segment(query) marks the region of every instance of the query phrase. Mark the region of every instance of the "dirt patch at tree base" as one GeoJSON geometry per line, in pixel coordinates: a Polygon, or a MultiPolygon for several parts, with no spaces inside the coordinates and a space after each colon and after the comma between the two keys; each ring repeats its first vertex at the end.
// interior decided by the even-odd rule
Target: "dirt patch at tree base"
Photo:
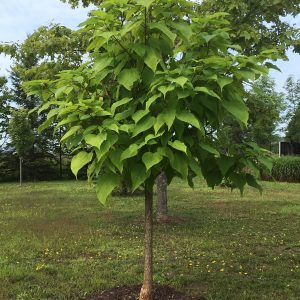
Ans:
{"type": "MultiPolygon", "coordinates": [[[[97,291],[89,295],[81,300],[138,300],[141,287],[141,285],[136,285],[134,286],[127,286],[115,287],[107,290],[101,291],[97,291]]],[[[189,296],[172,288],[168,286],[160,285],[154,285],[154,296],[153,300],[206,300],[205,298],[200,296],[196,297],[189,296]]]]}

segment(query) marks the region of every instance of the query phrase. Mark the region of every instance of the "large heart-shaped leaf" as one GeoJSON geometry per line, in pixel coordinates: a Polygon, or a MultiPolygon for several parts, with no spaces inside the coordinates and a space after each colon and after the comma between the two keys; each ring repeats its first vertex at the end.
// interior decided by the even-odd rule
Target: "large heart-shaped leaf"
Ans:
{"type": "Polygon", "coordinates": [[[72,158],[71,165],[71,169],[74,175],[77,177],[78,171],[92,160],[93,156],[93,153],[89,153],[84,151],[81,151],[72,158]]]}
{"type": "Polygon", "coordinates": [[[106,204],[107,199],[114,189],[119,186],[120,182],[120,176],[111,172],[108,172],[98,177],[96,185],[96,191],[97,197],[102,204],[106,204]]]}

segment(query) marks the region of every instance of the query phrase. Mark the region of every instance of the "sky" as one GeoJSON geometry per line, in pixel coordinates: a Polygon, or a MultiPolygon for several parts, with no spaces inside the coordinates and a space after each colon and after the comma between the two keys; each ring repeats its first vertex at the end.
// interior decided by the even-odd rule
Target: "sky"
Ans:
{"type": "MultiPolygon", "coordinates": [[[[88,13],[91,9],[85,8],[71,9],[69,5],[61,2],[58,0],[0,0],[0,42],[21,42],[38,27],[52,23],[59,23],[72,29],[76,29],[78,25],[86,19],[88,13]]],[[[7,71],[11,62],[8,56],[0,55],[0,76],[8,75],[7,71]]]]}
{"type": "MultiPolygon", "coordinates": [[[[58,0],[0,0],[0,42],[22,42],[28,34],[32,33],[37,27],[44,25],[48,25],[51,23],[59,23],[72,29],[76,29],[77,25],[87,18],[87,14],[90,8],[80,8],[72,10],[69,5],[63,3],[58,0]]],[[[271,75],[275,80],[277,85],[277,89],[281,90],[288,75],[294,75],[295,79],[300,79],[300,55],[292,53],[292,51],[289,51],[289,61],[280,61],[276,63],[283,73],[276,71],[271,71],[271,75]]],[[[0,55],[0,76],[8,75],[9,66],[11,62],[7,56],[0,55]]],[[[288,21],[300,27],[300,15],[296,19],[288,18],[288,21]]]]}

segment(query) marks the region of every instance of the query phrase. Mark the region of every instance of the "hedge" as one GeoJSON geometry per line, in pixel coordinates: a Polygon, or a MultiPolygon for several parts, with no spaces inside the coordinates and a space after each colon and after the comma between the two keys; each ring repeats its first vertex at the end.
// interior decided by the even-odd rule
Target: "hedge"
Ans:
{"type": "Polygon", "coordinates": [[[299,182],[300,184],[300,157],[294,156],[285,156],[275,159],[274,161],[271,175],[276,181],[289,182],[299,182]]]}

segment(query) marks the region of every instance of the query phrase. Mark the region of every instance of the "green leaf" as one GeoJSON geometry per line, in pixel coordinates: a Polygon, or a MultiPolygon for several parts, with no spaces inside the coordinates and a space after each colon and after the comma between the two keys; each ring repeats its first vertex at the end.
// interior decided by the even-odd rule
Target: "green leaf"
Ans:
{"type": "Polygon", "coordinates": [[[144,44],[136,43],[132,44],[129,45],[129,46],[138,56],[143,57],[144,57],[144,56],[146,52],[146,48],[144,44]]]}
{"type": "Polygon", "coordinates": [[[168,128],[168,130],[170,130],[174,122],[176,115],[176,109],[172,107],[166,107],[161,116],[165,124],[167,124],[168,128]]]}
{"type": "Polygon", "coordinates": [[[263,190],[261,185],[259,184],[258,183],[254,176],[251,174],[246,174],[246,181],[248,185],[257,189],[260,191],[261,194],[263,190]]]}
{"type": "Polygon", "coordinates": [[[147,152],[142,156],[142,160],[145,166],[147,171],[152,168],[152,167],[160,162],[163,158],[159,153],[155,152],[156,153],[147,152]]]}
{"type": "Polygon", "coordinates": [[[175,34],[162,22],[158,22],[160,23],[151,23],[149,27],[151,28],[149,29],[156,29],[160,31],[169,38],[172,41],[173,45],[176,38],[176,34],[175,34]]]}
{"type": "Polygon", "coordinates": [[[43,131],[49,127],[53,122],[53,118],[49,118],[51,119],[48,119],[44,122],[38,127],[38,133],[41,134],[42,132],[43,131]]]}
{"type": "Polygon", "coordinates": [[[232,157],[225,156],[221,156],[217,161],[218,166],[221,171],[222,175],[225,176],[231,167],[233,167],[235,163],[235,159],[232,157]]]}
{"type": "Polygon", "coordinates": [[[199,143],[199,146],[204,150],[212,154],[219,156],[220,154],[216,149],[211,146],[207,144],[201,143],[199,143]]]}
{"type": "Polygon", "coordinates": [[[126,97],[128,98],[123,98],[123,99],[113,103],[111,107],[111,113],[114,114],[117,107],[118,108],[120,106],[121,106],[128,103],[133,99],[131,98],[126,97]]]}
{"type": "Polygon", "coordinates": [[[226,100],[221,102],[223,107],[229,112],[238,120],[245,124],[247,124],[248,118],[249,116],[248,109],[244,102],[233,98],[231,98],[230,101],[226,100]]]}
{"type": "Polygon", "coordinates": [[[136,68],[132,68],[130,69],[123,69],[120,73],[118,77],[118,80],[119,84],[123,85],[127,90],[131,90],[132,86],[133,88],[134,83],[140,80],[140,74],[136,68]]]}
{"type": "Polygon", "coordinates": [[[243,195],[244,189],[246,182],[246,178],[245,174],[239,173],[232,173],[229,178],[231,179],[235,187],[237,187],[240,191],[241,195],[243,195]]]}
{"type": "Polygon", "coordinates": [[[189,160],[189,165],[191,169],[198,177],[202,178],[203,176],[201,169],[197,161],[192,157],[190,157],[189,160]]]}
{"type": "Polygon", "coordinates": [[[131,169],[131,174],[132,190],[133,192],[142,185],[149,176],[151,172],[147,172],[147,171],[144,165],[140,163],[135,163],[137,164],[132,165],[130,171],[131,169]]]}
{"type": "Polygon", "coordinates": [[[268,171],[271,171],[273,167],[273,159],[271,158],[260,156],[261,157],[257,157],[258,161],[265,167],[266,167],[268,171]]]}
{"type": "Polygon", "coordinates": [[[153,127],[154,124],[156,119],[152,116],[150,116],[150,117],[142,119],[141,121],[137,123],[132,133],[132,137],[134,137],[141,133],[146,131],[152,127],[153,127]]]}
{"type": "Polygon", "coordinates": [[[73,135],[77,133],[81,128],[81,126],[77,125],[79,126],[74,126],[69,129],[64,135],[61,139],[61,142],[63,142],[73,135]]]}
{"type": "Polygon", "coordinates": [[[146,56],[144,61],[147,66],[154,72],[155,72],[158,64],[160,60],[160,58],[156,51],[153,48],[147,47],[146,52],[146,56]]]}
{"type": "Polygon", "coordinates": [[[144,7],[148,10],[151,5],[154,1],[155,0],[136,0],[137,4],[138,4],[144,7]]]}
{"type": "Polygon", "coordinates": [[[165,98],[167,96],[165,95],[169,92],[174,90],[175,88],[175,86],[173,85],[170,85],[166,86],[161,86],[157,89],[164,95],[165,98]]]}
{"type": "Polygon", "coordinates": [[[86,143],[100,150],[100,147],[105,140],[106,140],[107,136],[108,135],[104,132],[97,135],[93,134],[89,134],[84,137],[86,143]]]}
{"type": "Polygon", "coordinates": [[[187,162],[185,158],[186,157],[182,155],[184,154],[174,152],[173,155],[172,160],[170,161],[172,168],[178,172],[181,176],[182,178],[186,180],[188,175],[188,166],[187,162]]]}
{"type": "Polygon", "coordinates": [[[176,114],[176,118],[181,121],[189,124],[193,126],[202,131],[203,131],[203,128],[199,121],[195,116],[195,115],[188,111],[183,111],[183,110],[181,111],[177,111],[176,114]]]}
{"type": "Polygon", "coordinates": [[[116,174],[110,172],[99,176],[97,182],[96,187],[96,191],[97,197],[102,204],[105,205],[108,197],[109,197],[114,189],[119,186],[120,182],[120,177],[116,174]]]}
{"type": "Polygon", "coordinates": [[[183,38],[187,40],[187,41],[190,40],[191,37],[193,33],[192,30],[191,26],[186,23],[173,23],[172,21],[171,26],[177,30],[178,30],[182,37],[183,38]]]}
{"type": "Polygon", "coordinates": [[[160,94],[156,94],[152,96],[147,100],[146,105],[146,110],[148,110],[153,103],[162,95],[160,94]]]}
{"type": "Polygon", "coordinates": [[[137,155],[138,153],[139,147],[140,149],[139,145],[135,144],[131,144],[127,149],[122,152],[120,160],[122,161],[126,159],[130,158],[137,155]]]}
{"type": "Polygon", "coordinates": [[[221,89],[221,91],[223,90],[224,86],[225,86],[232,83],[233,81],[233,79],[229,77],[220,77],[222,78],[218,78],[217,82],[221,89]]]}
{"type": "Polygon", "coordinates": [[[148,114],[149,114],[149,110],[147,109],[145,110],[140,110],[135,113],[132,117],[132,119],[133,119],[135,123],[139,122],[142,118],[148,114]]]}
{"type": "Polygon", "coordinates": [[[89,163],[92,159],[93,157],[93,153],[88,153],[84,151],[82,151],[80,152],[72,158],[71,165],[71,169],[73,173],[76,177],[77,178],[78,171],[84,166],[89,163]]]}
{"type": "Polygon", "coordinates": [[[267,68],[276,70],[280,72],[282,72],[280,68],[273,64],[269,62],[266,62],[265,65],[267,68]]]}
{"type": "Polygon", "coordinates": [[[157,118],[156,119],[154,126],[154,131],[156,135],[157,133],[160,129],[165,123],[164,116],[163,114],[159,114],[157,118]]]}
{"type": "Polygon", "coordinates": [[[213,35],[209,35],[201,36],[205,39],[206,43],[208,43],[214,38],[218,35],[214,34],[213,35]]]}
{"type": "Polygon", "coordinates": [[[174,142],[170,141],[168,143],[171,147],[177,150],[184,152],[186,155],[187,153],[187,149],[186,145],[183,142],[176,140],[174,142]]]}
{"type": "Polygon", "coordinates": [[[254,81],[256,78],[256,73],[249,69],[240,69],[235,72],[236,74],[237,75],[243,79],[254,81]]]}
{"type": "Polygon", "coordinates": [[[217,94],[212,90],[206,87],[196,87],[195,90],[196,91],[202,92],[218,99],[221,100],[221,99],[218,94],[217,94]]]}
{"type": "Polygon", "coordinates": [[[123,170],[123,161],[122,163],[121,158],[122,151],[121,149],[117,149],[109,152],[109,157],[114,166],[116,166],[116,167],[121,173],[123,170]]]}
{"type": "Polygon", "coordinates": [[[169,79],[172,83],[174,82],[181,86],[183,88],[186,83],[188,80],[188,78],[181,76],[177,77],[179,78],[173,78],[169,79]]]}
{"type": "Polygon", "coordinates": [[[93,72],[94,70],[97,74],[98,73],[102,71],[106,68],[112,63],[113,59],[109,57],[105,56],[106,57],[100,58],[98,59],[96,63],[95,63],[93,67],[93,72]]]}

